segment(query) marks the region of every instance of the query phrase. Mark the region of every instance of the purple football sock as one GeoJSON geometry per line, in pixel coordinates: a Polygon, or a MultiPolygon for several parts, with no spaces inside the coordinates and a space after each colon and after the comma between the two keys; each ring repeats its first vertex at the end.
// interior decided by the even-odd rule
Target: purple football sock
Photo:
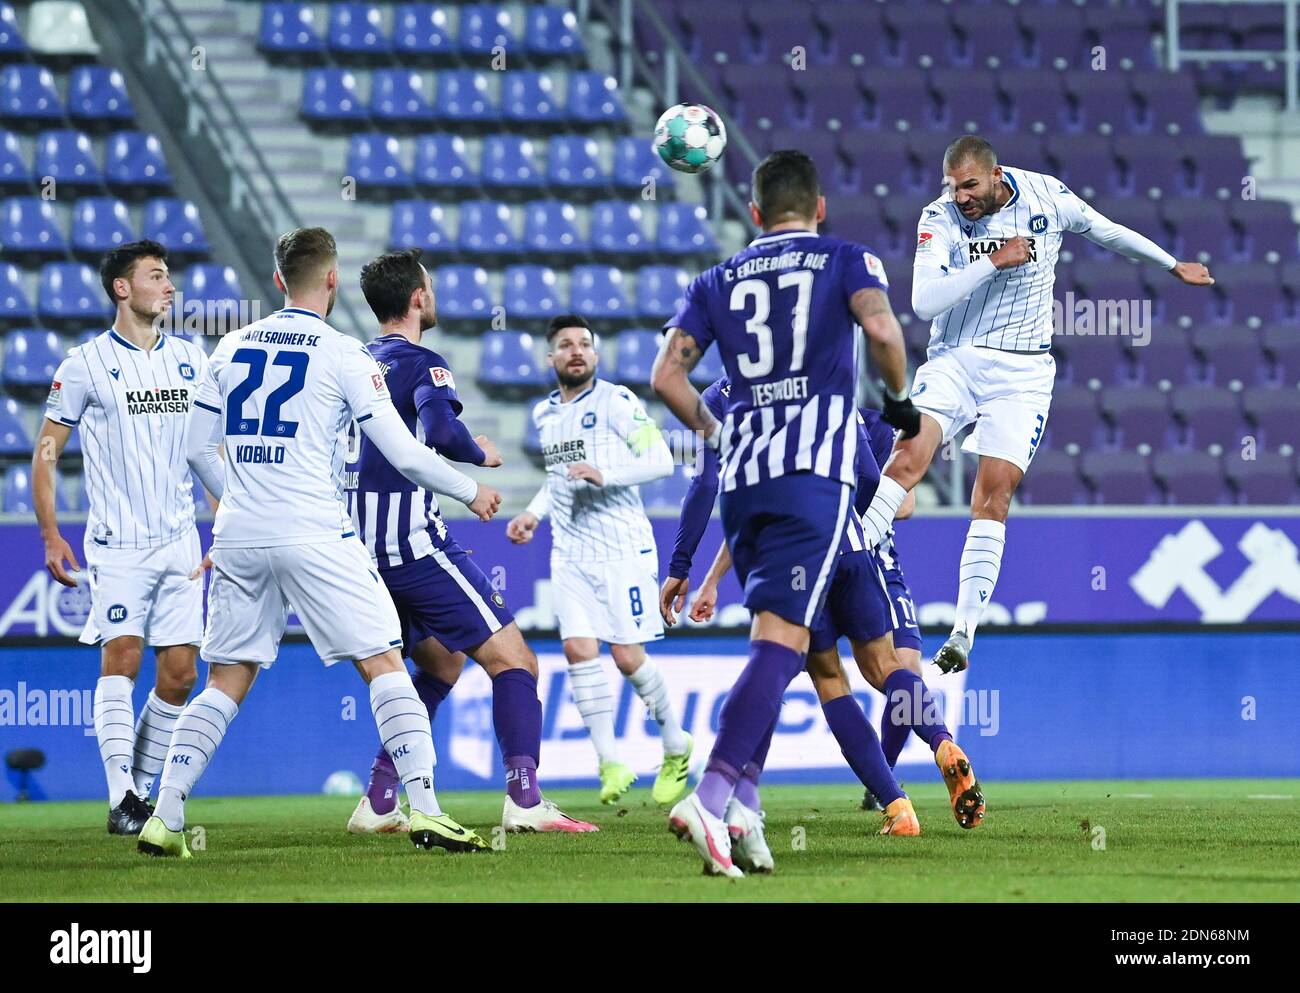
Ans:
{"type": "Polygon", "coordinates": [[[389,814],[395,807],[398,801],[399,779],[395,766],[382,744],[371,767],[369,782],[366,793],[373,811],[378,814],[389,814]]]}
{"type": "Polygon", "coordinates": [[[952,736],[943,721],[941,708],[926,687],[921,677],[907,669],[899,668],[886,677],[884,688],[885,706],[882,716],[882,749],[891,767],[895,764],[905,742],[908,729],[912,730],[935,752],[943,740],[951,740],[952,736]]]}
{"type": "Polygon", "coordinates": [[[759,779],[765,764],[775,726],[775,721],[762,740],[752,760],[744,766],[736,783],[733,795],[736,800],[752,811],[761,811],[761,800],[759,792],[759,779]]]}
{"type": "Polygon", "coordinates": [[[493,678],[493,720],[498,742],[506,769],[507,792],[515,803],[523,807],[531,807],[540,802],[541,796],[536,774],[539,762],[542,719],[542,707],[537,695],[536,678],[525,669],[506,669],[493,678]]]}
{"type": "Polygon", "coordinates": [[[724,816],[726,804],[740,777],[740,772],[758,753],[763,740],[771,731],[778,717],[783,695],[790,682],[805,666],[804,654],[774,642],[756,639],[751,643],[749,660],[723,704],[719,718],[719,732],[697,794],[705,808],[718,817],[724,816]]]}
{"type": "Polygon", "coordinates": [[[850,767],[866,787],[871,790],[883,807],[904,795],[881,749],[880,742],[861,708],[851,694],[821,704],[826,720],[850,767]]]}
{"type": "Polygon", "coordinates": [[[424,704],[428,712],[431,723],[439,706],[452,690],[452,685],[445,682],[421,670],[417,669],[412,678],[413,684],[420,699],[424,704]]]}
{"type": "Polygon", "coordinates": [[[541,801],[542,795],[537,781],[536,764],[530,756],[519,755],[505,758],[507,795],[520,807],[527,808],[535,806],[541,801]]]}

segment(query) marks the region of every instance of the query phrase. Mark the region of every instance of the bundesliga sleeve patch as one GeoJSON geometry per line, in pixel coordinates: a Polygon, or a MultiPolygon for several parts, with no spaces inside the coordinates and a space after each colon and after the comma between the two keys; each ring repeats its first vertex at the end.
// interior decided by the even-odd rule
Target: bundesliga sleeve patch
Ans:
{"type": "Polygon", "coordinates": [[[382,375],[378,373],[372,373],[370,377],[376,393],[378,395],[383,395],[385,391],[385,383],[382,375]]]}
{"type": "Polygon", "coordinates": [[[429,370],[432,381],[435,386],[455,389],[454,379],[449,369],[441,367],[434,367],[429,370]]]}
{"type": "Polygon", "coordinates": [[[53,381],[49,395],[47,399],[47,405],[53,407],[58,406],[61,400],[62,383],[59,380],[53,381]]]}
{"type": "Polygon", "coordinates": [[[917,244],[917,250],[927,250],[929,247],[933,237],[932,232],[919,232],[917,244]]]}
{"type": "Polygon", "coordinates": [[[881,259],[869,252],[864,252],[863,257],[866,269],[869,275],[870,275],[886,286],[888,286],[888,279],[881,259]]]}

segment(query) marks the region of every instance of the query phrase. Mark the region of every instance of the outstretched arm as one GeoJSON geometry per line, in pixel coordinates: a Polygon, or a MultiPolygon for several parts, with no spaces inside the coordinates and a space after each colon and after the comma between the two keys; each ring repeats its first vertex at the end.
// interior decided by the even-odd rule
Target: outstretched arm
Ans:
{"type": "Polygon", "coordinates": [[[651,385],[670,410],[688,429],[700,432],[711,448],[717,449],[720,442],[722,425],[708,409],[700,394],[690,382],[688,377],[701,358],[702,350],[692,336],[680,328],[671,328],[664,338],[652,369],[651,385]]]}
{"type": "Polygon", "coordinates": [[[424,488],[446,495],[463,503],[483,520],[490,520],[499,506],[501,497],[494,489],[479,484],[447,463],[435,452],[416,441],[399,417],[391,412],[367,418],[359,423],[367,437],[399,472],[424,488]]]}
{"type": "Polygon", "coordinates": [[[1159,266],[1189,285],[1210,285],[1214,283],[1206,266],[1195,262],[1182,262],[1143,235],[1107,218],[1090,209],[1087,216],[1092,223],[1088,228],[1079,232],[1095,243],[1124,256],[1159,266]]]}
{"type": "Polygon", "coordinates": [[[426,443],[445,457],[454,461],[482,466],[487,460],[486,454],[457,415],[455,406],[448,400],[440,398],[425,401],[419,408],[418,415],[425,432],[426,443]]]}

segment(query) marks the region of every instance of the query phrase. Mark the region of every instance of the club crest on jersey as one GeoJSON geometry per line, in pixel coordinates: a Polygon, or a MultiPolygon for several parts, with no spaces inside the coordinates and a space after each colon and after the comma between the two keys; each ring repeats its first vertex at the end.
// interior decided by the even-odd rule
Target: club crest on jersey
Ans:
{"type": "Polygon", "coordinates": [[[196,373],[192,364],[188,363],[181,363],[178,368],[179,373],[183,379],[190,381],[194,380],[196,373]]]}
{"type": "Polygon", "coordinates": [[[436,386],[455,389],[454,379],[451,373],[448,369],[441,367],[435,367],[430,369],[431,379],[436,386]]]}
{"type": "MultiPolygon", "coordinates": [[[[972,264],[987,256],[991,255],[1000,249],[1009,239],[1005,238],[981,238],[971,240],[968,244],[968,262],[972,264]]],[[[1028,262],[1038,262],[1036,250],[1036,238],[1030,237],[1026,239],[1028,246],[1028,262]]]]}
{"type": "Polygon", "coordinates": [[[106,613],[107,620],[111,623],[120,623],[126,620],[128,615],[128,610],[123,604],[114,604],[109,607],[106,613]]]}
{"type": "Polygon", "coordinates": [[[1028,224],[1029,230],[1035,234],[1042,234],[1046,232],[1048,227],[1048,220],[1045,214],[1033,214],[1029,219],[1028,224]]]}
{"type": "Polygon", "coordinates": [[[494,592],[491,596],[492,602],[499,608],[505,608],[505,603],[504,598],[500,592],[494,592]]]}
{"type": "Polygon", "coordinates": [[[595,412],[588,412],[583,415],[581,423],[583,428],[592,428],[596,425],[597,417],[595,412]]]}

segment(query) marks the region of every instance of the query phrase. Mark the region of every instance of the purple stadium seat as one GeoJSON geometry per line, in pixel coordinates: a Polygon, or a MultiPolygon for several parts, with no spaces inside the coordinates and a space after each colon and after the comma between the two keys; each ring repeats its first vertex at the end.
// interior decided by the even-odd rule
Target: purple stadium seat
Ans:
{"type": "Polygon", "coordinates": [[[1240,448],[1243,436],[1250,433],[1241,414],[1237,394],[1223,387],[1193,385],[1176,388],[1170,396],[1170,407],[1185,428],[1184,444],[1201,451],[1211,444],[1218,444],[1229,450],[1240,448]]]}
{"type": "Polygon", "coordinates": [[[512,319],[538,320],[550,318],[561,312],[557,277],[554,270],[545,266],[529,264],[506,267],[503,282],[503,305],[512,319]]]}
{"type": "Polygon", "coordinates": [[[807,73],[793,72],[783,66],[741,64],[728,65],[723,73],[725,86],[732,99],[728,108],[738,122],[753,129],[795,123],[794,111],[796,104],[792,82],[796,77],[810,89],[803,89],[806,115],[812,126],[822,127],[829,116],[844,119],[853,103],[856,88],[854,71],[832,67],[820,68],[807,73]],[[825,73],[848,80],[849,88],[840,90],[831,97],[830,83],[823,87],[825,73]],[[835,103],[838,96],[838,110],[832,107],[828,114],[822,103],[835,103]]]}
{"type": "Polygon", "coordinates": [[[113,247],[135,240],[127,207],[121,200],[111,197],[82,197],[74,203],[71,242],[74,252],[85,255],[98,257],[113,247]]]}
{"type": "Polygon", "coordinates": [[[1146,72],[1137,71],[1126,74],[1137,107],[1131,130],[1157,134],[1176,134],[1197,133],[1203,131],[1199,107],[1199,100],[1192,76],[1185,72],[1151,71],[1146,72]]]}
{"type": "Polygon", "coordinates": [[[587,124],[617,124],[626,120],[626,113],[619,97],[615,78],[599,72],[570,72],[566,108],[568,119],[587,124]]]}
{"type": "Polygon", "coordinates": [[[573,255],[586,253],[591,246],[579,229],[577,212],[573,204],[552,200],[535,200],[524,205],[524,246],[533,255],[554,259],[558,263],[570,260],[573,255]]]}
{"type": "Polygon", "coordinates": [[[1165,451],[1156,453],[1152,460],[1152,474],[1163,489],[1168,503],[1179,505],[1229,504],[1232,499],[1219,459],[1203,451],[1165,451]]]}
{"type": "Polygon", "coordinates": [[[585,48],[576,18],[572,11],[548,4],[540,4],[528,8],[524,35],[526,51],[531,58],[565,58],[584,55],[585,48]]]}
{"type": "Polygon", "coordinates": [[[45,257],[55,257],[65,255],[67,248],[67,243],[58,225],[56,215],[52,204],[38,197],[11,197],[3,201],[2,216],[0,220],[0,245],[4,246],[7,255],[35,260],[45,257]]]}
{"type": "Polygon", "coordinates": [[[320,58],[326,53],[326,46],[318,29],[314,10],[308,3],[294,2],[276,2],[262,4],[261,20],[257,47],[269,56],[282,57],[287,56],[299,60],[320,58]]]}
{"type": "Polygon", "coordinates": [[[209,250],[209,243],[197,208],[192,202],[173,198],[154,198],[144,205],[142,228],[142,237],[160,242],[171,253],[182,255],[206,255],[209,250]]]}
{"type": "Polygon", "coordinates": [[[81,126],[110,126],[119,127],[130,123],[134,118],[134,111],[121,71],[110,67],[95,64],[75,67],[70,74],[68,88],[68,112],[70,117],[81,126]]]}
{"type": "Polygon", "coordinates": [[[1213,290],[1225,299],[1229,318],[1238,323],[1255,325],[1286,318],[1289,306],[1288,296],[1279,282],[1278,268],[1262,262],[1230,262],[1215,265],[1211,272],[1216,281],[1213,290]]]}
{"type": "MultiPolygon", "coordinates": [[[[434,107],[428,98],[424,79],[420,73],[404,69],[377,69],[371,75],[371,88],[370,114],[379,124],[416,126],[427,125],[436,118],[434,107]]],[[[438,85],[441,91],[442,80],[440,76],[438,85]]]]}
{"type": "Polygon", "coordinates": [[[63,109],[52,73],[43,66],[24,64],[20,65],[6,65],[0,72],[0,115],[10,120],[10,124],[32,126],[62,119],[63,109]]]}
{"type": "Polygon", "coordinates": [[[1300,326],[1294,322],[1277,322],[1267,326],[1261,331],[1260,341],[1272,365],[1270,376],[1271,381],[1284,385],[1300,385],[1300,326]]]}
{"type": "Polygon", "coordinates": [[[1156,69],[1157,65],[1152,41],[1153,27],[1151,15],[1141,8],[1120,8],[1108,7],[1104,9],[1089,8],[1084,16],[1088,31],[1086,58],[1079,65],[1087,66],[1093,50],[1099,47],[1105,51],[1107,70],[1156,69]]]}
{"type": "Polygon", "coordinates": [[[885,4],[883,11],[883,18],[889,37],[890,46],[889,61],[894,65],[926,68],[952,64],[960,58],[960,51],[954,31],[948,19],[948,8],[931,5],[885,4]]]}
{"type": "Polygon", "coordinates": [[[1120,338],[1121,352],[1126,356],[1131,366],[1131,374],[1134,381],[1153,387],[1165,379],[1172,384],[1190,383],[1196,380],[1199,370],[1185,330],[1166,324],[1154,324],[1149,330],[1149,338],[1125,337],[1120,338]]]}
{"type": "Polygon", "coordinates": [[[397,6],[394,11],[393,49],[399,58],[411,62],[426,62],[439,61],[455,55],[457,46],[451,30],[446,8],[428,3],[408,3],[397,6]]]}
{"type": "MultiPolygon", "coordinates": [[[[814,160],[823,174],[830,173],[832,180],[838,172],[847,177],[842,189],[849,195],[894,195],[917,190],[919,180],[905,134],[858,132],[845,136],[843,143],[834,133],[826,133],[808,146],[817,150],[814,160]],[[841,147],[849,158],[849,165],[845,171],[839,165],[841,147]]],[[[802,147],[796,142],[783,147],[802,147]]]]}
{"type": "Polygon", "coordinates": [[[824,3],[814,5],[814,17],[823,30],[823,57],[840,65],[881,64],[889,53],[888,35],[882,24],[881,6],[873,4],[845,3],[824,3]]]}
{"type": "Polygon", "coordinates": [[[651,250],[653,246],[645,232],[644,214],[640,204],[628,201],[614,200],[597,202],[591,206],[590,246],[598,253],[619,255],[639,255],[651,250]]]}
{"type": "Polygon", "coordinates": [[[678,23],[689,29],[684,44],[693,61],[699,64],[723,64],[755,60],[757,53],[757,42],[744,15],[744,7],[736,0],[715,0],[707,5],[691,5],[689,19],[679,19],[678,23]]]}
{"type": "Polygon", "coordinates": [[[1082,474],[1095,492],[1095,503],[1110,505],[1140,505],[1158,502],[1158,493],[1155,489],[1146,457],[1131,451],[1096,451],[1083,454],[1080,465],[1082,474]]]}
{"type": "Polygon", "coordinates": [[[1240,255],[1240,240],[1238,232],[1221,207],[1212,200],[1207,201],[1204,197],[1164,201],[1163,213],[1166,221],[1175,231],[1175,246],[1169,246],[1180,259],[1197,259],[1201,261],[1230,261],[1240,255]]]}
{"type": "Polygon", "coordinates": [[[542,170],[534,143],[527,138],[517,135],[488,135],[483,141],[480,172],[484,186],[491,188],[537,189],[544,185],[542,170]]]}
{"type": "Polygon", "coordinates": [[[1121,186],[1119,169],[1112,142],[1109,138],[1099,135],[1050,134],[1043,143],[1052,168],[1051,173],[1086,200],[1091,200],[1099,194],[1118,192],[1121,186]]]}
{"type": "Polygon", "coordinates": [[[478,177],[468,160],[465,140],[460,136],[448,134],[424,135],[417,139],[415,155],[414,176],[416,184],[422,187],[463,189],[478,186],[478,177]]]}
{"type": "Polygon", "coordinates": [[[930,87],[937,100],[939,115],[935,122],[952,131],[987,133],[1009,130],[1010,117],[1003,104],[1003,98],[994,75],[968,69],[935,69],[930,74],[930,87]]]}
{"type": "Polygon", "coordinates": [[[1300,439],[1300,390],[1296,386],[1285,386],[1278,387],[1259,386],[1247,388],[1242,394],[1241,405],[1259,434],[1261,443],[1269,448],[1275,449],[1284,444],[1295,446],[1300,439]]]}
{"type": "Polygon", "coordinates": [[[1264,355],[1254,332],[1243,326],[1204,325],[1191,329],[1191,341],[1196,355],[1204,365],[1206,381],[1222,387],[1235,382],[1244,386],[1261,382],[1266,378],[1266,363],[1264,355]]]}
{"type": "Polygon", "coordinates": [[[1104,436],[1105,429],[1098,407],[1098,394],[1081,385],[1061,385],[1055,389],[1047,425],[1047,439],[1053,449],[1060,450],[1072,444],[1085,448],[1093,446],[1104,436]]]}
{"type": "Polygon", "coordinates": [[[648,392],[651,371],[660,343],[660,331],[647,328],[636,328],[622,331],[617,336],[615,371],[618,382],[637,392],[648,392]]]}
{"type": "Polygon", "coordinates": [[[594,139],[580,135],[564,135],[551,138],[547,148],[547,180],[549,185],[570,190],[577,189],[593,190],[602,189],[608,185],[608,179],[600,162],[599,153],[600,146],[594,139]]]}
{"type": "MultiPolygon", "coordinates": [[[[1167,230],[1157,202],[1128,196],[1106,196],[1097,198],[1090,203],[1099,214],[1142,233],[1161,244],[1167,243],[1171,236],[1167,230]]],[[[1106,259],[1114,259],[1113,253],[1106,252],[1106,259]]]]}
{"type": "Polygon", "coordinates": [[[1176,143],[1147,135],[1121,135],[1115,139],[1115,151],[1123,167],[1123,188],[1135,196],[1142,197],[1183,195],[1191,189],[1191,172],[1182,152],[1176,143]]]}
{"type": "Polygon", "coordinates": [[[34,318],[34,311],[28,295],[22,273],[12,262],[0,263],[0,328],[4,328],[31,323],[34,318]]]}
{"type": "Polygon", "coordinates": [[[435,286],[440,321],[453,328],[485,321],[492,305],[488,292],[488,280],[486,270],[476,265],[455,264],[439,267],[435,275],[435,286]]]}
{"type": "Polygon", "coordinates": [[[680,203],[661,203],[658,208],[656,239],[658,249],[663,253],[688,255],[703,253],[716,254],[717,244],[704,207],[696,205],[680,203]]]}
{"type": "Polygon", "coordinates": [[[656,185],[671,188],[677,183],[673,170],[665,164],[647,140],[638,136],[622,136],[615,141],[614,150],[613,181],[615,186],[622,189],[636,189],[644,186],[648,177],[653,177],[656,185]]]}
{"type": "Polygon", "coordinates": [[[566,112],[561,106],[556,88],[550,75],[537,71],[516,69],[506,73],[503,81],[502,112],[505,119],[512,122],[539,124],[557,124],[566,120],[566,112]]]}
{"type": "Polygon", "coordinates": [[[1142,443],[1161,448],[1170,440],[1171,426],[1166,395],[1154,387],[1144,386],[1109,387],[1101,394],[1101,408],[1115,429],[1117,445],[1131,450],[1142,443]]]}
{"type": "MultiPolygon", "coordinates": [[[[1086,386],[1095,380],[1101,385],[1115,385],[1122,380],[1123,362],[1115,337],[1102,334],[1065,336],[1058,334],[1054,339],[1058,348],[1066,358],[1065,370],[1070,381],[1081,386],[1086,386]]],[[[1054,400],[1052,415],[1053,421],[1057,412],[1054,400]]]]}
{"type": "Polygon", "coordinates": [[[318,126],[333,125],[347,125],[366,121],[367,111],[359,90],[357,76],[353,72],[336,68],[308,69],[304,75],[300,115],[310,123],[318,126]]]}
{"type": "Polygon", "coordinates": [[[33,328],[11,330],[5,337],[3,380],[5,387],[12,393],[28,397],[48,391],[56,370],[64,356],[64,349],[57,335],[53,332],[33,328]]]}
{"type": "Polygon", "coordinates": [[[1031,64],[1031,53],[1025,37],[1014,25],[1009,26],[1003,18],[991,17],[987,5],[955,6],[951,11],[951,22],[960,43],[963,63],[977,68],[1012,68],[1031,64]]]}
{"type": "Polygon", "coordinates": [[[801,4],[792,4],[784,0],[759,0],[747,6],[746,12],[757,43],[758,57],[766,64],[775,66],[789,59],[795,47],[803,49],[808,62],[825,59],[820,34],[814,21],[812,8],[801,4]]]}
{"type": "Polygon", "coordinates": [[[580,265],[574,267],[571,274],[570,303],[573,312],[598,320],[622,320],[632,317],[632,308],[627,299],[622,272],[617,267],[598,265],[580,265]]]}
{"type": "Polygon", "coordinates": [[[685,293],[690,277],[686,270],[677,267],[660,265],[642,266],[637,275],[636,313],[639,317],[668,319],[673,316],[685,293]]]}
{"type": "Polygon", "coordinates": [[[1197,183],[1196,192],[1200,193],[1202,200],[1215,196],[1229,199],[1240,196],[1243,188],[1243,179],[1250,174],[1250,168],[1242,152],[1241,139],[1235,135],[1182,135],[1178,141],[1192,164],[1197,183]]]}
{"type": "Polygon", "coordinates": [[[1011,119],[1017,133],[1060,135],[1070,128],[1069,104],[1056,74],[1029,70],[1012,70],[998,73],[998,86],[1007,99],[1011,119]]]}
{"type": "Polygon", "coordinates": [[[460,206],[458,245],[461,251],[472,254],[513,254],[521,251],[521,243],[514,230],[516,221],[508,204],[487,200],[464,201],[460,206]]]}
{"type": "Polygon", "coordinates": [[[418,248],[427,253],[437,255],[454,251],[457,241],[448,233],[445,211],[441,204],[423,200],[399,200],[393,204],[391,220],[389,244],[394,249],[418,248]]]}
{"type": "Polygon", "coordinates": [[[483,56],[492,55],[495,48],[514,49],[517,45],[512,19],[507,7],[487,4],[470,4],[459,7],[459,49],[466,54],[483,56]]]}
{"type": "Polygon", "coordinates": [[[1035,67],[1050,69],[1060,64],[1064,66],[1074,66],[1084,40],[1083,12],[1078,7],[1059,6],[1043,7],[1026,5],[1020,9],[1018,20],[1021,28],[1029,38],[1029,61],[1035,67]]]}
{"type": "Polygon", "coordinates": [[[478,377],[479,386],[490,396],[505,399],[520,399],[533,395],[549,384],[549,373],[538,359],[536,344],[532,335],[501,330],[488,332],[481,337],[480,363],[478,377]]]}
{"type": "Polygon", "coordinates": [[[30,456],[34,445],[34,441],[22,415],[21,408],[15,399],[7,397],[0,400],[0,458],[17,458],[30,456]]]}
{"type": "Polygon", "coordinates": [[[355,178],[361,187],[391,191],[407,189],[412,185],[412,176],[401,161],[402,149],[397,139],[390,135],[358,133],[350,136],[346,162],[347,174],[355,178]]]}
{"type": "Polygon", "coordinates": [[[867,93],[866,105],[861,122],[866,126],[892,132],[926,127],[932,116],[929,99],[918,99],[918,95],[928,93],[924,73],[917,69],[892,69],[879,66],[874,66],[860,72],[861,88],[867,93]]]}
{"type": "Polygon", "coordinates": [[[1088,503],[1089,493],[1079,474],[1076,457],[1056,449],[1040,449],[1033,459],[1032,471],[1027,474],[1017,490],[1016,497],[1022,503],[1033,506],[1042,505],[1078,505],[1088,503]]]}
{"type": "Polygon", "coordinates": [[[331,4],[327,45],[334,56],[344,60],[385,61],[391,56],[393,50],[391,42],[384,32],[382,15],[378,6],[368,3],[336,2],[331,4]]]}
{"type": "Polygon", "coordinates": [[[1136,114],[1136,108],[1127,78],[1121,73],[1095,71],[1084,69],[1065,72],[1062,77],[1065,92],[1070,100],[1073,128],[1088,134],[1123,132],[1133,125],[1136,114]]]}
{"type": "Polygon", "coordinates": [[[104,171],[109,186],[130,194],[155,192],[172,187],[172,179],[165,160],[161,143],[154,134],[138,131],[116,132],[108,137],[104,171]]]}
{"type": "Polygon", "coordinates": [[[1246,251],[1251,259],[1262,261],[1293,260],[1297,258],[1297,227],[1293,218],[1290,204],[1276,200],[1244,200],[1237,198],[1229,201],[1229,217],[1244,231],[1246,251]]]}
{"type": "Polygon", "coordinates": [[[1074,277],[1081,290],[1093,301],[1121,300],[1126,301],[1140,300],[1148,296],[1143,280],[1144,273],[1139,265],[1131,264],[1128,260],[1109,252],[1105,258],[1087,259],[1075,263],[1073,270],[1074,277]]]}
{"type": "Polygon", "coordinates": [[[1257,452],[1254,459],[1247,460],[1231,454],[1224,459],[1224,471],[1237,491],[1241,502],[1253,505],[1283,505],[1300,503],[1300,482],[1291,459],[1274,451],[1257,452]]]}

